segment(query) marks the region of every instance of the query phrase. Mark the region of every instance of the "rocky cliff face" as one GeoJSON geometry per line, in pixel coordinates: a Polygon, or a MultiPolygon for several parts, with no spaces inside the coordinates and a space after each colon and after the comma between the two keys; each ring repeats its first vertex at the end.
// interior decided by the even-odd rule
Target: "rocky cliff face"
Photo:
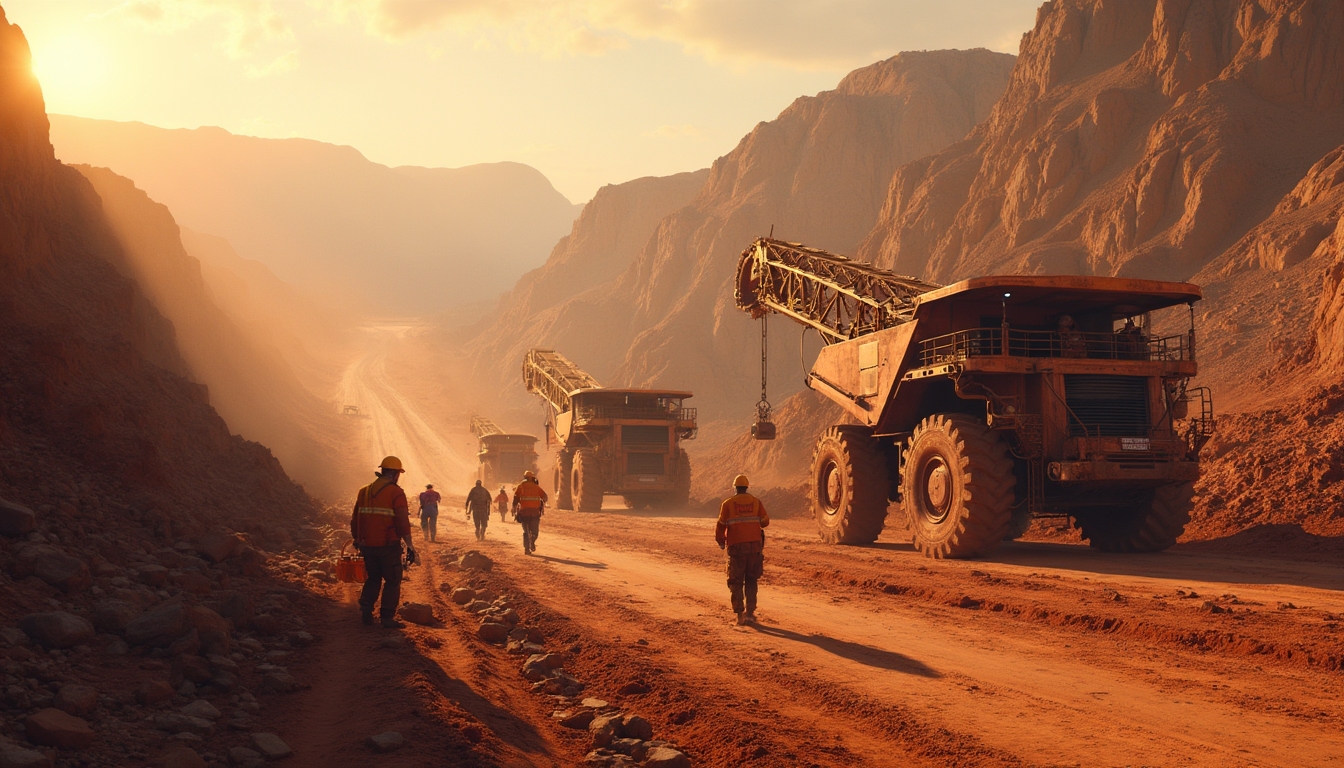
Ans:
{"type": "Polygon", "coordinates": [[[101,199],[104,214],[121,247],[115,254],[125,259],[115,264],[122,273],[133,279],[154,305],[175,327],[177,343],[192,379],[207,386],[209,401],[235,433],[269,446],[291,475],[315,492],[329,498],[338,490],[344,491],[339,465],[326,445],[338,443],[341,424],[334,409],[306,390],[280,351],[255,334],[248,334],[221,309],[204,278],[201,262],[186,252],[179,229],[168,208],[152,200],[131,181],[103,168],[74,166],[88,179],[101,199]]]}
{"type": "Polygon", "coordinates": [[[492,163],[454,169],[381,166],[366,159],[356,150],[304,139],[266,139],[235,135],[218,128],[170,130],[151,126],[53,115],[52,140],[62,161],[106,167],[133,180],[154,199],[168,206],[183,226],[226,237],[243,256],[263,262],[288,283],[311,291],[339,296],[360,312],[394,314],[429,312],[496,297],[521,273],[540,264],[551,247],[569,228],[577,211],[536,169],[517,163],[492,163]]]}
{"type": "MultiPolygon", "coordinates": [[[[978,50],[906,53],[849,74],[835,90],[798,99],[775,120],[759,124],[733,151],[716,161],[694,199],[653,223],[627,228],[641,249],[616,278],[547,309],[543,317],[520,324],[517,348],[552,343],[605,383],[695,390],[703,420],[750,411],[759,383],[758,327],[732,306],[731,278],[739,253],[754,238],[774,230],[775,235],[843,252],[853,250],[875,222],[893,173],[902,164],[956,142],[987,115],[1005,85],[1014,60],[1011,56],[978,50]]],[[[797,330],[777,323],[777,353],[772,364],[781,396],[797,389],[797,330]]],[[[519,357],[500,356],[491,377],[521,393],[516,380],[519,357]]]]}
{"type": "Polygon", "coordinates": [[[264,527],[296,519],[313,509],[312,501],[286,475],[266,448],[233,435],[208,403],[205,388],[188,380],[172,327],[132,279],[117,270],[128,258],[105,220],[99,197],[79,172],[56,161],[48,139],[42,94],[30,71],[28,46],[18,28],[8,24],[0,15],[0,327],[0,496],[38,508],[54,535],[77,538],[120,526],[141,528],[169,543],[227,519],[232,525],[264,527]]]}

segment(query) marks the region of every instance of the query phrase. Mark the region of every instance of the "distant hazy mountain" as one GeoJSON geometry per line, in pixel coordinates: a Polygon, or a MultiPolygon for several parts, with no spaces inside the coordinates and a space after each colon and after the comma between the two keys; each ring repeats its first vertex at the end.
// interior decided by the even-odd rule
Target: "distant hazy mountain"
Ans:
{"type": "Polygon", "coordinates": [[[353,148],[303,139],[266,139],[235,135],[219,128],[165,129],[147,125],[51,115],[51,141],[60,160],[106,167],[129,178],[154,199],[165,204],[183,226],[224,236],[243,257],[261,261],[287,282],[309,290],[331,293],[351,302],[351,308],[378,314],[433,311],[495,294],[511,286],[521,274],[542,264],[558,239],[567,234],[580,209],[562,196],[539,171],[523,164],[504,162],[455,168],[388,167],[371,162],[353,148]]]}

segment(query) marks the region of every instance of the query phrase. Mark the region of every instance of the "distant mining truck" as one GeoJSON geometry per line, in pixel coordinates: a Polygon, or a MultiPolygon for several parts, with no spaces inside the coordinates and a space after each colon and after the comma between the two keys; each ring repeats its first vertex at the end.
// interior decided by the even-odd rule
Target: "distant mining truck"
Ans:
{"type": "Polygon", "coordinates": [[[883,528],[890,502],[899,502],[916,548],[930,558],[976,557],[1025,532],[1033,518],[1070,518],[1093,547],[1110,552],[1152,552],[1172,547],[1188,522],[1201,449],[1215,426],[1209,390],[1187,386],[1196,372],[1193,304],[1202,296],[1196,285],[1125,278],[1065,276],[998,276],[974,278],[942,287],[794,243],[761,237],[741,254],[734,293],[738,307],[759,318],[769,312],[784,314],[818,333],[825,345],[807,376],[808,386],[840,405],[855,422],[830,427],[816,442],[809,481],[814,513],[823,541],[849,544],[874,542],[883,528]],[[1149,312],[1184,304],[1190,307],[1189,331],[1157,338],[1149,334],[1149,312]]]}
{"type": "Polygon", "coordinates": [[[680,443],[697,436],[696,409],[682,405],[693,394],[685,391],[605,388],[557,351],[532,348],[523,359],[523,379],[527,389],[543,398],[547,407],[547,447],[557,447],[552,483],[557,508],[599,512],[604,494],[621,495],[631,509],[685,505],[690,493],[690,462],[680,443]]]}
{"type": "Polygon", "coordinates": [[[478,478],[484,486],[492,490],[498,484],[512,487],[521,481],[525,471],[538,472],[538,455],[535,449],[538,438],[532,435],[506,433],[490,419],[472,416],[470,429],[478,439],[478,478]]]}

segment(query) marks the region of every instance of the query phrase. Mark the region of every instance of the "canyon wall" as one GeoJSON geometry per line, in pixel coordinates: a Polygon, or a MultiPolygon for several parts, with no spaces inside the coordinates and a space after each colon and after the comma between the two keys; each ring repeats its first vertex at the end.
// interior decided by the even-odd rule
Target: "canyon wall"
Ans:
{"type": "Polygon", "coordinates": [[[387,167],[370,161],[353,148],[302,139],[265,139],[232,134],[220,128],[164,129],[147,125],[52,115],[52,140],[62,161],[106,167],[133,180],[155,200],[168,206],[182,225],[226,238],[243,256],[265,263],[283,280],[316,295],[329,294],[357,313],[399,315],[430,312],[497,296],[522,273],[542,263],[554,243],[569,229],[578,209],[556,191],[539,171],[519,163],[494,163],[455,168],[387,167]]]}

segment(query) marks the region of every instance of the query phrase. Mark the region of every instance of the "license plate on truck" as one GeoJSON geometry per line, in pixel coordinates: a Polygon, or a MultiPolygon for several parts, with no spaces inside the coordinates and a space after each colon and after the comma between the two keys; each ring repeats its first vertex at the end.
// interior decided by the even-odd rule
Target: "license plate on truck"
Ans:
{"type": "Polygon", "coordinates": [[[654,476],[639,476],[639,482],[644,483],[654,483],[658,482],[658,478],[654,476]]]}
{"type": "Polygon", "coordinates": [[[1151,450],[1151,440],[1148,438],[1121,438],[1121,449],[1127,451],[1146,451],[1151,450]]]}

